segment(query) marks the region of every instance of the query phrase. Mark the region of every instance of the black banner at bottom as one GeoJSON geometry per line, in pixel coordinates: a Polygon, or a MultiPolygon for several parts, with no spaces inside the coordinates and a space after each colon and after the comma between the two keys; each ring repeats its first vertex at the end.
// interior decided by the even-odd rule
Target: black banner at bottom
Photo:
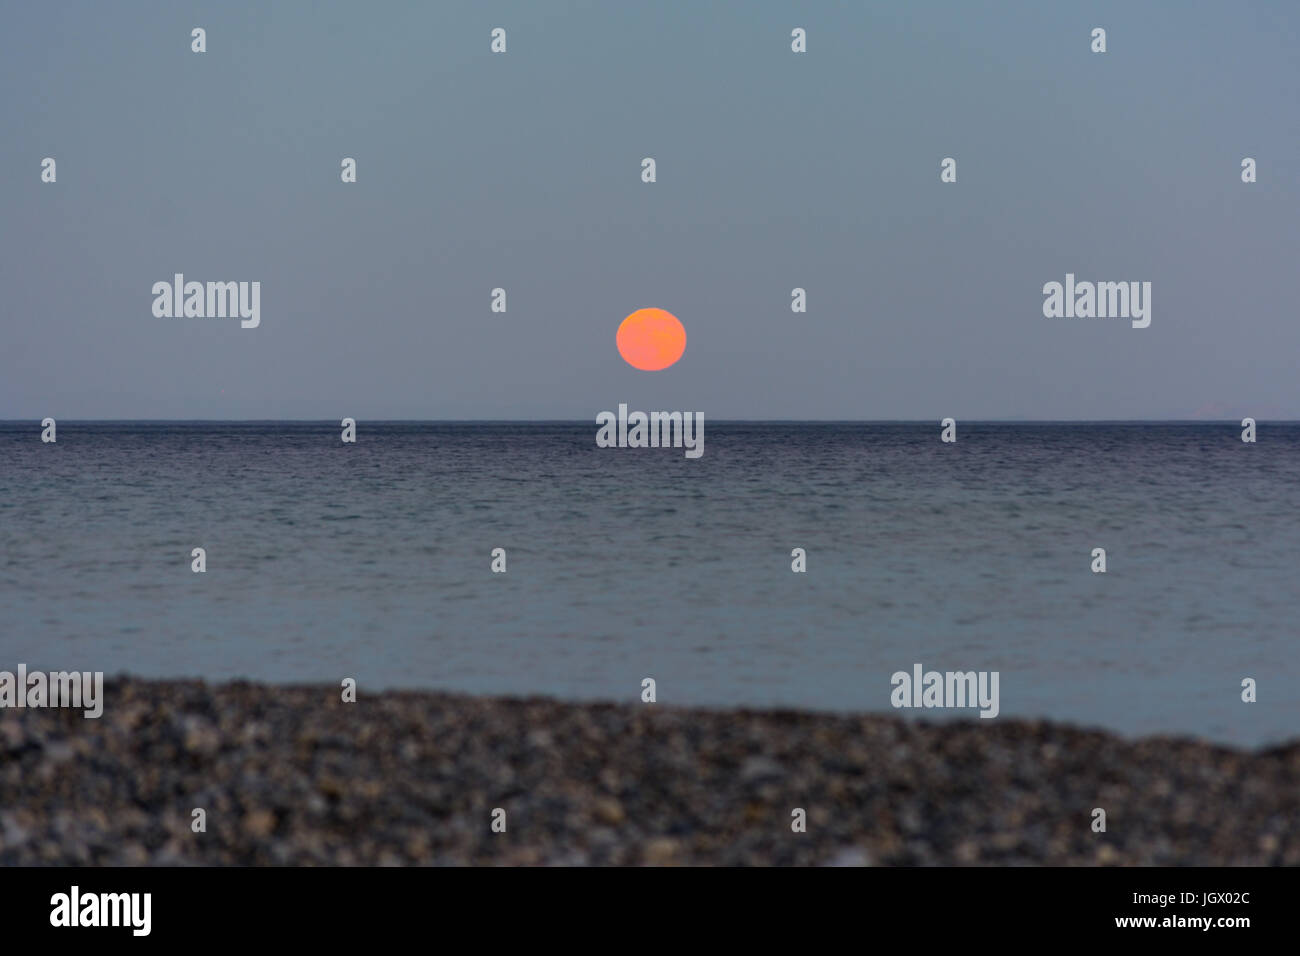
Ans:
{"type": "Polygon", "coordinates": [[[1283,932],[1295,874],[1287,869],[971,868],[931,869],[835,868],[801,872],[648,868],[595,872],[583,869],[331,869],[245,868],[115,869],[8,868],[0,871],[0,905],[6,940],[53,942],[76,933],[78,945],[93,939],[176,943],[277,942],[344,944],[394,936],[427,939],[458,931],[474,933],[496,945],[514,933],[536,942],[671,943],[721,936],[732,945],[748,937],[804,936],[807,942],[837,931],[865,940],[906,927],[922,933],[925,941],[1030,941],[1048,938],[1132,938],[1149,944],[1207,939],[1221,945],[1283,932]]]}

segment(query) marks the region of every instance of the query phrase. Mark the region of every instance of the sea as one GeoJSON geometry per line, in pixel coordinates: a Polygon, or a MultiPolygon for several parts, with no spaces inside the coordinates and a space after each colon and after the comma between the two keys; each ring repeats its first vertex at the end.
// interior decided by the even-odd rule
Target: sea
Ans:
{"type": "Polygon", "coordinates": [[[108,674],[337,685],[354,677],[360,700],[400,688],[641,703],[645,679],[654,680],[656,705],[894,713],[909,719],[990,721],[971,709],[894,709],[892,674],[924,670],[999,672],[999,719],[1044,718],[1131,735],[1173,734],[1256,748],[1300,736],[1300,424],[1260,422],[1257,443],[1243,443],[1239,422],[1059,423],[958,422],[956,443],[941,442],[939,423],[707,422],[703,457],[689,459],[680,448],[597,448],[594,422],[359,422],[355,444],[343,444],[339,422],[84,422],[59,420],[56,443],[43,443],[38,422],[0,422],[0,670],[101,670],[108,674]],[[194,548],[205,550],[205,571],[194,572],[194,548]]]}

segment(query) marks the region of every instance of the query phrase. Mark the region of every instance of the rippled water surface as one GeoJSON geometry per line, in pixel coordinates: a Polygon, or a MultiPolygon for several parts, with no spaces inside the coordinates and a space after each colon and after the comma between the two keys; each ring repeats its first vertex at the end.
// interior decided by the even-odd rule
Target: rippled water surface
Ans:
{"type": "Polygon", "coordinates": [[[394,687],[638,700],[642,677],[655,677],[661,704],[748,705],[889,711],[890,675],[920,662],[929,670],[999,670],[1002,715],[1051,717],[1133,733],[1170,731],[1253,745],[1300,735],[1300,426],[1261,423],[1258,444],[1242,444],[1235,424],[961,424],[957,444],[940,443],[938,424],[706,424],[705,456],[688,460],[679,449],[597,449],[594,424],[360,424],[358,444],[343,446],[336,423],[59,423],[58,444],[42,444],[34,422],[0,423],[0,666],[302,682],[357,677],[363,693],[394,687]],[[1240,702],[1241,679],[1259,680],[1259,703],[1240,702]],[[1092,548],[1107,549],[1108,573],[1090,573],[1092,548]],[[207,573],[190,572],[191,548],[207,549],[207,573]],[[507,549],[507,574],[490,573],[492,549],[507,549]],[[808,573],[791,573],[791,549],[806,549],[808,573]]]}

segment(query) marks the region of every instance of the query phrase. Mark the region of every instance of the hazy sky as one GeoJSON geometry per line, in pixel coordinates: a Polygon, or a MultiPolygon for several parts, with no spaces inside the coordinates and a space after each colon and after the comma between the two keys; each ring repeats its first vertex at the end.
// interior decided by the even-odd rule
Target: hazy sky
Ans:
{"type": "Polygon", "coordinates": [[[578,418],[616,407],[700,411],[708,417],[866,419],[1300,417],[1300,332],[1294,291],[1300,220],[1300,3],[799,2],[223,3],[8,4],[0,27],[0,418],[578,418]],[[1044,319],[1042,286],[1070,272],[1081,279],[1152,282],[1152,326],[1135,330],[1123,319],[1044,319]],[[261,281],[261,327],[242,330],[237,320],[154,318],[151,286],[179,271],[192,281],[261,281]],[[685,357],[664,372],[636,372],[617,356],[614,331],[627,313],[651,305],[676,313],[689,333],[685,357]],[[339,182],[342,157],[357,158],[358,183],[339,182]],[[508,53],[490,53],[490,30],[507,29],[508,53]],[[790,52],[791,28],[807,29],[808,53],[790,52]],[[940,183],[940,160],[957,159],[958,182],[940,183]],[[1259,182],[1241,183],[1240,161],[1256,158],[1259,182]],[[207,53],[190,52],[192,27],[207,29],[207,53]],[[807,289],[808,313],[790,312],[793,287],[807,289]],[[507,289],[508,312],[490,312],[490,291],[507,289]],[[1089,51],[1095,26],[1107,29],[1107,54],[1089,51]],[[656,158],[658,182],[640,182],[644,156],[656,158]],[[39,181],[45,156],[57,160],[57,183],[39,181]]]}

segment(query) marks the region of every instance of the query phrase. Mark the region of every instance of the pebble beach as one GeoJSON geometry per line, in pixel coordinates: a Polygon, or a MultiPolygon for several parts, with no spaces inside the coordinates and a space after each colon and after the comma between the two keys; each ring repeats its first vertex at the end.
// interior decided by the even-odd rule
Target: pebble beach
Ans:
{"type": "Polygon", "coordinates": [[[372,694],[344,704],[338,687],[118,679],[106,682],[102,718],[62,709],[0,710],[0,865],[1300,865],[1300,742],[1249,752],[1169,736],[1135,740],[1048,722],[1005,719],[926,723],[890,716],[747,710],[706,710],[637,703],[604,704],[478,697],[419,691],[372,694]],[[1106,832],[1093,832],[1094,807],[1106,811],[1106,832]],[[806,814],[806,833],[791,830],[796,807],[806,814]],[[496,808],[505,810],[505,833],[491,829],[496,808]],[[202,809],[204,832],[194,832],[195,810],[202,809]]]}

